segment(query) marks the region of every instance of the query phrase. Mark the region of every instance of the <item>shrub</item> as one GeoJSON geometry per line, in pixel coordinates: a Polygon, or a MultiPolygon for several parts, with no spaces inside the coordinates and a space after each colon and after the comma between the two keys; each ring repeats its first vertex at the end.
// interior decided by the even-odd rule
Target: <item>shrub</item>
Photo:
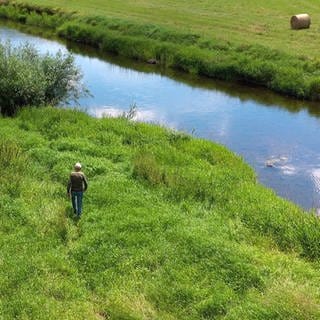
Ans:
{"type": "Polygon", "coordinates": [[[64,54],[60,51],[54,55],[47,54],[41,55],[34,47],[27,43],[17,47],[13,47],[10,42],[0,44],[0,85],[1,89],[0,98],[0,102],[1,114],[12,116],[22,107],[33,105],[33,106],[50,105],[56,105],[60,103],[67,103],[71,101],[77,101],[79,97],[88,93],[81,81],[82,75],[80,71],[75,65],[73,56],[69,54],[64,54]]]}

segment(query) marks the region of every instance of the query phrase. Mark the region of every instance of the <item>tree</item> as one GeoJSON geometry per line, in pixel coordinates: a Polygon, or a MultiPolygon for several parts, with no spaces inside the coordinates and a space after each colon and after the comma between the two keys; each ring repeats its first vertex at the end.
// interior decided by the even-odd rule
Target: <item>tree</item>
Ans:
{"type": "Polygon", "coordinates": [[[0,109],[2,114],[10,116],[14,115],[20,108],[28,106],[58,105],[62,103],[76,102],[81,96],[85,96],[89,93],[82,83],[82,75],[80,70],[75,64],[73,56],[69,53],[64,54],[60,51],[54,55],[48,53],[42,56],[35,47],[27,43],[23,44],[18,47],[13,47],[9,41],[5,43],[0,43],[0,109]]]}

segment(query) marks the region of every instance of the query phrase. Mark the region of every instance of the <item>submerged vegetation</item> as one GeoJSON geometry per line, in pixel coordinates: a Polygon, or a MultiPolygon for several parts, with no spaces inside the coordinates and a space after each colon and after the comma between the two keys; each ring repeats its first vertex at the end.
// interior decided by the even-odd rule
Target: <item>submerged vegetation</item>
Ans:
{"type": "Polygon", "coordinates": [[[319,61],[313,57],[301,56],[264,45],[251,43],[240,44],[235,41],[231,42],[194,32],[184,31],[148,23],[142,23],[106,16],[87,16],[68,11],[18,2],[6,1],[0,7],[0,17],[9,19],[30,25],[50,28],[56,34],[70,40],[87,44],[108,52],[143,61],[154,59],[163,67],[180,69],[184,71],[219,79],[249,83],[264,86],[277,92],[303,99],[320,100],[320,86],[319,61]]]}
{"type": "Polygon", "coordinates": [[[310,320],[320,318],[319,293],[320,222],[318,218],[279,198],[271,191],[258,184],[253,171],[239,158],[221,146],[156,126],[132,122],[124,117],[117,119],[94,119],[81,112],[51,108],[25,108],[14,118],[0,118],[0,248],[0,318],[5,319],[181,319],[297,319],[310,320]],[[83,218],[79,221],[74,221],[70,204],[65,195],[65,186],[72,164],[80,160],[89,179],[89,188],[85,198],[83,218]]]}
{"type": "Polygon", "coordinates": [[[0,44],[0,110],[3,115],[13,115],[21,108],[27,106],[33,106],[56,105],[69,102],[73,100],[75,101],[82,95],[88,93],[81,81],[82,76],[80,70],[76,67],[72,55],[59,52],[55,55],[45,54],[40,54],[34,47],[29,44],[25,44],[15,47],[9,42],[0,44]]]}

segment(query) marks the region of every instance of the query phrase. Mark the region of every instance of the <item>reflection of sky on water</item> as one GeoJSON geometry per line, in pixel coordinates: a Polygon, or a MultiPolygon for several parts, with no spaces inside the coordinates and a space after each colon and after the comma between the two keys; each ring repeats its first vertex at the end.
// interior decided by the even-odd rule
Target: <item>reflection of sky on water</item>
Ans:
{"type": "MultiPolygon", "coordinates": [[[[138,108],[135,120],[164,124],[173,128],[186,131],[195,135],[220,142],[245,158],[256,170],[261,182],[275,189],[277,193],[294,201],[307,208],[320,205],[320,145],[317,138],[320,133],[320,126],[319,119],[311,116],[307,111],[292,113],[283,108],[261,105],[250,99],[245,101],[213,89],[205,89],[184,84],[160,75],[135,71],[114,65],[98,59],[75,55],[76,62],[81,68],[84,74],[84,81],[89,88],[93,96],[79,100],[82,108],[95,116],[118,116],[135,104],[138,108]],[[265,166],[268,160],[276,161],[273,166],[265,166]]],[[[2,40],[9,38],[15,44],[27,39],[36,45],[41,52],[66,50],[64,46],[55,42],[25,35],[13,30],[2,28],[0,32],[0,36],[2,40]]]]}
{"type": "Polygon", "coordinates": [[[13,45],[17,45],[26,41],[32,44],[36,45],[37,49],[42,53],[51,52],[57,52],[59,49],[63,52],[67,52],[67,49],[62,45],[54,41],[44,39],[24,34],[13,29],[7,28],[1,28],[1,25],[0,28],[0,38],[2,42],[9,40],[13,45]]]}
{"type": "Polygon", "coordinates": [[[312,170],[311,174],[313,182],[314,182],[315,188],[317,192],[320,192],[320,168],[318,168],[313,170],[312,170]]]}
{"type": "MultiPolygon", "coordinates": [[[[111,107],[101,107],[96,109],[92,108],[90,109],[90,113],[94,116],[99,118],[106,117],[122,117],[122,116],[126,117],[129,111],[125,111],[111,107]]],[[[129,118],[134,121],[149,122],[156,122],[159,118],[155,112],[151,110],[136,110],[129,118]]]]}

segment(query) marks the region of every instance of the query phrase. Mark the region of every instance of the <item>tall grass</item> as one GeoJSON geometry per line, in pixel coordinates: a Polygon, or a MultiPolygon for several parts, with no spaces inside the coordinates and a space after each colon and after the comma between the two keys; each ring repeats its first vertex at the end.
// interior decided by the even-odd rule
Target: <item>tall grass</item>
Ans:
{"type": "Polygon", "coordinates": [[[0,118],[0,213],[1,217],[0,232],[1,257],[0,262],[0,314],[3,319],[257,319],[316,319],[320,316],[318,288],[320,284],[318,267],[319,259],[318,239],[320,223],[314,216],[279,198],[272,192],[257,184],[254,172],[240,159],[221,146],[162,128],[133,122],[124,117],[117,119],[94,119],[80,112],[53,108],[29,108],[22,111],[14,118],[0,118]],[[84,200],[84,212],[80,222],[73,219],[71,206],[65,195],[65,187],[72,165],[77,161],[81,161],[89,181],[89,188],[84,200]]]}

